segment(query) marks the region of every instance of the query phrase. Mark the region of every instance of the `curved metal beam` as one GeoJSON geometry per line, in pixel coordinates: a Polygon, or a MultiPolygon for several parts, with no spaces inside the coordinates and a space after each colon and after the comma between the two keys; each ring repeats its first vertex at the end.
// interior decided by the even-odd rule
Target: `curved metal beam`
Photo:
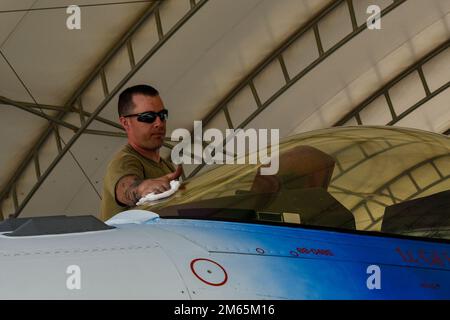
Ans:
{"type": "MultiPolygon", "coordinates": [[[[306,75],[332,54],[367,28],[366,22],[357,28],[355,22],[355,14],[353,10],[353,5],[347,5],[350,12],[350,17],[352,21],[353,31],[342,39],[328,50],[324,51],[320,38],[318,26],[319,22],[342,4],[347,3],[353,3],[349,0],[336,0],[326,7],[309,21],[298,29],[292,34],[268,56],[262,61],[227,94],[213,109],[207,116],[202,119],[204,127],[222,110],[224,113],[230,128],[243,128],[256,117],[294,84],[306,75]],[[288,74],[284,63],[283,54],[293,42],[309,31],[313,31],[316,37],[316,44],[319,54],[318,58],[292,78],[288,74]],[[265,102],[261,103],[254,86],[254,79],[268,66],[275,61],[279,62],[286,81],[285,85],[276,92],[265,102]],[[247,86],[251,88],[255,102],[258,107],[257,110],[244,120],[241,124],[234,126],[231,122],[227,107],[227,104],[243,89],[247,86]]],[[[381,11],[381,16],[384,16],[405,2],[407,0],[397,0],[381,11]]],[[[189,176],[189,178],[197,174],[205,165],[204,163],[195,168],[189,176]]]]}
{"type": "Polygon", "coordinates": [[[13,106],[42,118],[45,119],[54,125],[57,124],[72,130],[75,131],[79,129],[76,126],[66,122],[56,117],[50,116],[42,112],[37,111],[32,108],[15,101],[8,99],[4,97],[0,96],[0,104],[8,105],[13,106]]]}
{"type": "MultiPolygon", "coordinates": [[[[80,115],[81,123],[83,123],[85,117],[91,116],[91,113],[83,110],[82,108],[77,107],[73,107],[67,111],[63,106],[44,105],[32,103],[13,100],[2,96],[0,96],[0,104],[14,106],[20,109],[33,114],[39,117],[46,119],[51,122],[55,122],[61,125],[73,130],[75,127],[76,131],[79,128],[77,128],[71,124],[52,116],[49,116],[45,114],[36,112],[35,109],[57,111],[68,113],[75,113],[80,115]]],[[[124,130],[122,126],[115,122],[105,118],[98,116],[94,120],[108,125],[117,129],[124,130]]]]}
{"type": "Polygon", "coordinates": [[[399,74],[385,85],[370,96],[339,120],[332,126],[342,126],[354,117],[359,125],[363,125],[360,115],[361,111],[370,105],[374,101],[381,96],[385,96],[391,114],[392,120],[387,123],[387,125],[393,125],[405,117],[436,96],[450,87],[450,81],[446,83],[439,88],[431,92],[428,85],[422,69],[424,64],[445,50],[450,47],[450,40],[447,40],[436,48],[431,51],[399,74]],[[425,97],[403,112],[397,115],[389,95],[389,91],[391,88],[413,72],[417,72],[419,75],[426,94],[425,97]]]}

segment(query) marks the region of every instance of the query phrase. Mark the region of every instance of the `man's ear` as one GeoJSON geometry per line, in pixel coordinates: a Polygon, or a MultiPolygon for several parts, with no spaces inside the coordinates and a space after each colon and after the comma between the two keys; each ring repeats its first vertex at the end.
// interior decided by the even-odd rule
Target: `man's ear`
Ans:
{"type": "Polygon", "coordinates": [[[124,117],[119,117],[119,120],[122,126],[125,130],[126,131],[128,131],[129,125],[128,119],[124,117]]]}

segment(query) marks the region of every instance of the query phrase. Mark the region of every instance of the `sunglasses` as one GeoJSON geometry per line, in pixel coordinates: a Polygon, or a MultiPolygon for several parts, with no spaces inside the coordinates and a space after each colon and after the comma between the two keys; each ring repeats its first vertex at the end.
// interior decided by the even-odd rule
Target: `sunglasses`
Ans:
{"type": "Polygon", "coordinates": [[[166,109],[161,110],[163,111],[157,112],[149,111],[141,113],[126,115],[122,116],[126,118],[129,117],[137,116],[137,119],[139,122],[152,123],[156,120],[156,117],[159,117],[161,121],[164,121],[168,119],[168,110],[166,109]]]}

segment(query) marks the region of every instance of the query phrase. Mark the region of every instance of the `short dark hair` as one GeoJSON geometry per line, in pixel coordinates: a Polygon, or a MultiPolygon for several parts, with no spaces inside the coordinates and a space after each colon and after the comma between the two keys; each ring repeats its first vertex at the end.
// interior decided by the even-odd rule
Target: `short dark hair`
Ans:
{"type": "Polygon", "coordinates": [[[132,99],[135,94],[141,94],[147,96],[159,96],[159,92],[156,89],[149,85],[136,85],[126,89],[120,94],[118,104],[118,110],[119,116],[126,115],[132,113],[135,106],[132,99]]]}

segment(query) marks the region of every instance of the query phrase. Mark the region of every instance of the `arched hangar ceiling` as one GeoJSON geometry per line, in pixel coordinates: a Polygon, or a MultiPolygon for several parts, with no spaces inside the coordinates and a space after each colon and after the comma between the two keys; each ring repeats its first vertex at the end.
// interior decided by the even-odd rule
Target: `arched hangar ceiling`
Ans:
{"type": "MultiPolygon", "coordinates": [[[[0,101],[3,138],[0,160],[0,197],[3,215],[98,214],[104,170],[113,153],[126,141],[116,117],[117,94],[122,88],[139,83],[149,83],[158,88],[171,115],[168,125],[168,133],[177,128],[192,128],[194,120],[203,120],[204,127],[229,128],[279,128],[282,137],[300,132],[337,125],[375,124],[407,126],[443,133],[450,129],[450,118],[448,82],[450,78],[450,2],[446,0],[352,1],[300,0],[256,0],[234,1],[219,0],[107,1],[98,0],[72,1],[30,0],[19,3],[9,0],[0,3],[0,101]],[[81,30],[67,30],[66,6],[77,3],[81,9],[81,30]],[[366,7],[376,3],[382,10],[380,30],[368,30],[366,7]]],[[[186,175],[192,175],[202,170],[202,166],[185,166],[186,175]]],[[[169,140],[163,152],[167,155],[171,144],[169,140]]]]}

